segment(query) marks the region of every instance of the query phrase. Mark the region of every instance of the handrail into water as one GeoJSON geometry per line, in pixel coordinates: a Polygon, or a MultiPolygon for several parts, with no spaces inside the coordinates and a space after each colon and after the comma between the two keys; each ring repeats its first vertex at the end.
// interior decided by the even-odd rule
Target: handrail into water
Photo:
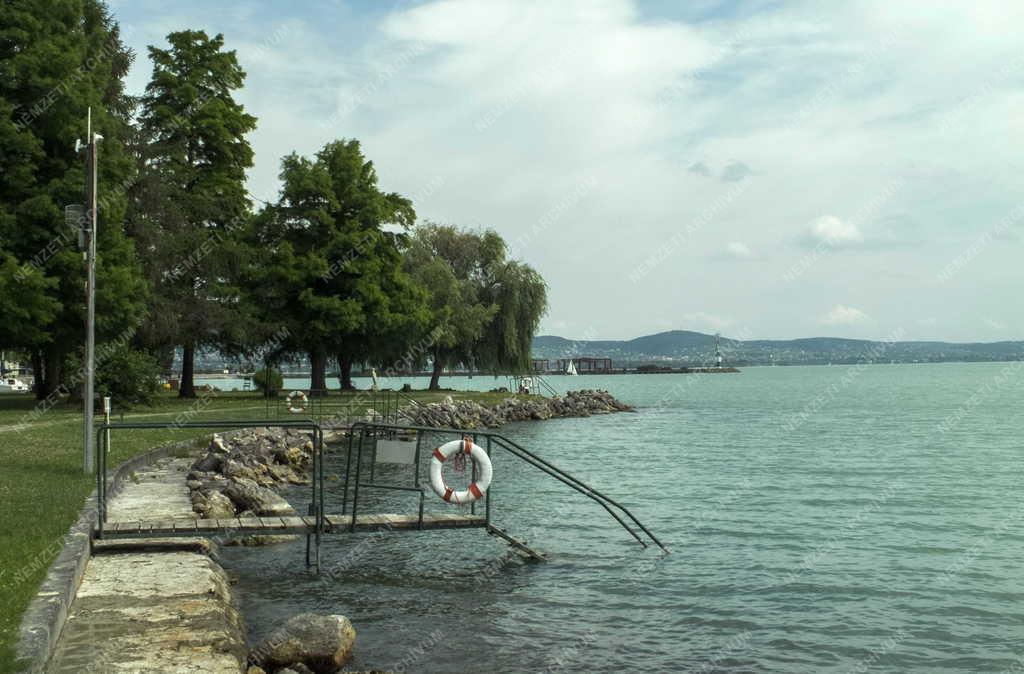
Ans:
{"type": "MultiPolygon", "coordinates": [[[[555,478],[598,503],[643,546],[647,548],[647,543],[635,532],[613,508],[617,509],[628,518],[661,549],[668,554],[669,549],[626,507],[558,467],[523,447],[514,441],[498,433],[461,429],[368,422],[356,422],[351,427],[350,439],[360,429],[399,430],[447,434],[455,434],[481,436],[497,441],[499,445],[514,456],[555,478]]],[[[355,487],[357,499],[359,483],[357,478],[355,487]]],[[[347,495],[348,470],[346,470],[346,490],[347,495]]]]}
{"type": "Polygon", "coordinates": [[[553,396],[558,396],[560,395],[547,381],[544,377],[538,374],[539,375],[534,375],[534,380],[538,382],[540,386],[548,395],[553,396]]]}

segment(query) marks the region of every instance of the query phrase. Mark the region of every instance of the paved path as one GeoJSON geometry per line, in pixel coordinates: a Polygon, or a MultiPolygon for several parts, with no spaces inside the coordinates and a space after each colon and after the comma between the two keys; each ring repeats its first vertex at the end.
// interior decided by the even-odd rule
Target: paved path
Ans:
{"type": "MultiPolygon", "coordinates": [[[[239,674],[245,653],[244,625],[231,599],[226,573],[205,554],[188,551],[150,552],[109,552],[91,558],[48,671],[58,673],[153,672],[239,674]]],[[[193,516],[184,479],[191,459],[168,458],[137,474],[135,480],[124,483],[122,492],[111,501],[110,518],[160,518],[193,516]]]]}
{"type": "MultiPolygon", "coordinates": [[[[0,433],[23,431],[30,431],[42,428],[71,423],[83,424],[83,415],[65,415],[61,419],[50,421],[40,421],[30,422],[26,425],[14,424],[0,426],[0,433]]],[[[125,414],[123,419],[133,419],[168,416],[176,416],[187,412],[188,408],[169,412],[140,413],[125,414]]],[[[203,414],[214,412],[248,411],[259,409],[266,409],[264,405],[255,406],[220,408],[206,408],[202,410],[203,414]]],[[[122,415],[116,415],[115,421],[120,419],[122,415]]]]}
{"type": "Polygon", "coordinates": [[[108,508],[108,520],[146,519],[160,519],[184,517],[195,518],[185,478],[194,459],[192,457],[163,459],[144,471],[136,474],[135,479],[126,481],[122,484],[120,492],[112,500],[108,508]]]}

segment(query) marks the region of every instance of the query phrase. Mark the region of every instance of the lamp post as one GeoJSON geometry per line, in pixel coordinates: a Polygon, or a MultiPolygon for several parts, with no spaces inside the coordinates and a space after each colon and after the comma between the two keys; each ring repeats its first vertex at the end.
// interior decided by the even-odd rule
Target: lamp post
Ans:
{"type": "Polygon", "coordinates": [[[85,235],[87,274],[86,294],[87,300],[84,411],[84,472],[89,475],[94,469],[94,431],[95,337],[95,294],[97,215],[97,144],[103,137],[91,131],[91,106],[87,118],[87,199],[88,217],[85,222],[85,235]]]}

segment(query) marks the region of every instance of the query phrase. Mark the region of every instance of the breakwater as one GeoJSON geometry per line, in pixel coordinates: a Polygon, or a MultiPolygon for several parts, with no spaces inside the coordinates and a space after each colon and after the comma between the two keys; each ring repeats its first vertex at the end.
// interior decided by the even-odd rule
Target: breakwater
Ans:
{"type": "Polygon", "coordinates": [[[496,428],[510,422],[570,417],[587,417],[595,415],[634,411],[633,407],[618,400],[607,391],[585,389],[547,398],[533,398],[509,397],[492,407],[467,400],[455,400],[450,396],[441,402],[407,406],[400,411],[399,416],[410,424],[423,426],[472,429],[477,428],[496,428]]]}

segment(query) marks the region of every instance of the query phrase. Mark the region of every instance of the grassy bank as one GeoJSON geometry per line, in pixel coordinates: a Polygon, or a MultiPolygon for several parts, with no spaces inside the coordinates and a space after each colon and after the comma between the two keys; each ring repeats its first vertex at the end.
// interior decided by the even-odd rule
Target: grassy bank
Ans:
{"type": "MultiPolygon", "coordinates": [[[[0,394],[0,570],[0,673],[13,670],[13,650],[21,617],[62,545],[62,537],[77,518],[94,485],[94,477],[83,473],[81,407],[60,404],[22,425],[38,404],[29,396],[0,394]]],[[[166,422],[167,428],[123,431],[113,437],[109,464],[110,468],[154,446],[209,434],[200,431],[174,428],[175,420],[258,419],[268,418],[267,403],[255,393],[218,393],[194,400],[180,400],[170,395],[159,396],[152,406],[135,408],[124,413],[124,420],[166,422]]],[[[439,401],[449,394],[458,399],[469,399],[491,406],[509,396],[505,393],[417,391],[408,395],[419,402],[439,401]]],[[[323,402],[325,415],[352,402],[355,408],[370,406],[364,394],[335,394],[323,402]]],[[[269,417],[281,414],[280,407],[270,406],[269,417]]]]}

